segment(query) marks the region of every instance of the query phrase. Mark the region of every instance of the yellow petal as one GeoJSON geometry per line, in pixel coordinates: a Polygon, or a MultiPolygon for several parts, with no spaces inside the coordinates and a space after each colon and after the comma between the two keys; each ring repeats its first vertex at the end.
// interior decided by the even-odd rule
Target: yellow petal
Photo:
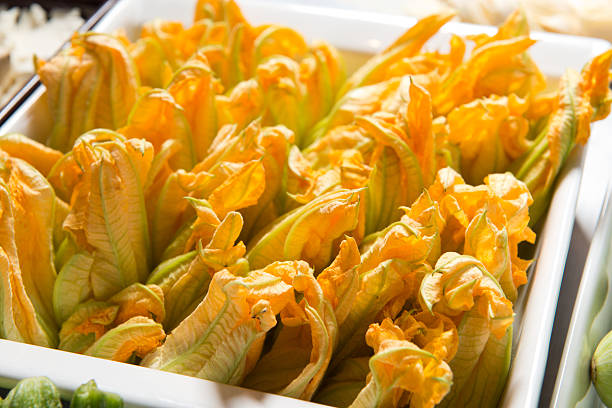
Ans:
{"type": "Polygon", "coordinates": [[[449,141],[458,145],[461,151],[461,169],[468,182],[474,184],[480,184],[486,175],[507,170],[511,161],[525,152],[530,146],[526,139],[528,128],[527,120],[521,116],[526,109],[526,104],[512,94],[509,98],[493,96],[489,98],[476,100],[453,109],[448,115],[449,133],[449,141]]]}
{"type": "Polygon", "coordinates": [[[263,111],[264,106],[262,91],[258,84],[253,78],[239,83],[230,91],[228,95],[217,95],[215,100],[217,111],[217,120],[220,127],[227,124],[237,124],[239,129],[243,129],[249,123],[256,119],[263,111]]]}
{"type": "Polygon", "coordinates": [[[429,16],[420,20],[412,27],[401,36],[382,53],[372,58],[352,75],[343,86],[339,93],[340,97],[351,89],[389,79],[386,72],[386,68],[398,60],[416,54],[430,37],[434,35],[443,25],[451,19],[454,15],[449,13],[445,14],[442,13],[429,16]]]}
{"type": "Polygon", "coordinates": [[[83,47],[74,44],[70,49],[60,53],[47,62],[35,59],[36,71],[47,90],[50,112],[53,119],[53,127],[45,143],[51,147],[64,152],[69,150],[78,136],[85,131],[96,127],[97,122],[108,127],[112,125],[104,118],[97,119],[97,104],[110,102],[103,97],[100,92],[104,74],[94,55],[85,52],[83,47]],[[83,109],[84,104],[88,105],[88,109],[83,109]]]}
{"type": "Polygon", "coordinates": [[[332,307],[312,273],[312,269],[293,276],[292,284],[296,292],[303,294],[304,298],[299,304],[293,304],[289,313],[280,312],[284,325],[280,332],[269,353],[263,355],[251,374],[245,381],[244,385],[259,390],[273,392],[283,395],[307,400],[311,398],[323,378],[331,358],[337,334],[337,324],[332,307]]]}
{"type": "Polygon", "coordinates": [[[108,330],[111,326],[116,317],[119,307],[105,302],[92,301],[90,300],[78,306],[73,313],[63,324],[59,334],[60,342],[58,348],[67,351],[82,353],[108,330]]]}
{"type": "Polygon", "coordinates": [[[395,320],[395,324],[403,330],[405,339],[413,342],[423,349],[430,352],[439,359],[448,362],[452,361],[457,351],[459,339],[456,325],[450,318],[444,315],[437,313],[422,312],[414,314],[410,314],[405,311],[395,320]]]}
{"type": "MultiPolygon", "coordinates": [[[[612,60],[612,50],[608,50],[594,58],[582,69],[581,76],[581,87],[586,94],[590,96],[590,103],[593,107],[595,113],[591,120],[595,121],[605,118],[610,112],[610,107],[612,100],[610,96],[611,92],[608,86],[610,61],[612,60]]],[[[584,143],[587,140],[581,139],[579,140],[584,143]]]]}
{"type": "Polygon", "coordinates": [[[434,139],[432,131],[432,112],[431,97],[425,89],[412,81],[410,81],[408,86],[403,84],[399,91],[407,94],[402,96],[407,99],[407,103],[400,108],[400,112],[405,122],[406,129],[412,143],[411,147],[417,156],[424,178],[423,182],[425,186],[429,186],[434,180],[436,171],[434,154],[435,148],[434,139]]]}
{"type": "Polygon", "coordinates": [[[164,296],[162,290],[156,285],[145,285],[137,283],[124,289],[109,299],[108,302],[119,306],[118,312],[114,322],[115,325],[121,324],[136,316],[140,316],[152,319],[158,322],[163,321],[165,316],[164,303],[164,296]]]}
{"type": "Polygon", "coordinates": [[[199,59],[192,59],[184,66],[175,73],[168,87],[169,93],[173,96],[176,103],[184,109],[184,114],[191,128],[196,159],[200,160],[204,158],[207,150],[217,132],[215,95],[221,92],[222,88],[214,76],[208,64],[201,60],[206,57],[199,59]]]}
{"type": "Polygon", "coordinates": [[[346,237],[341,244],[339,253],[331,264],[318,275],[317,280],[321,288],[325,297],[331,304],[334,309],[338,325],[341,325],[350,311],[355,296],[359,288],[359,279],[356,266],[360,264],[360,257],[358,248],[355,240],[351,237],[346,237]]]}
{"type": "Polygon", "coordinates": [[[55,224],[55,195],[51,186],[39,172],[22,160],[3,158],[5,168],[11,172],[6,183],[11,196],[14,224],[14,241],[19,259],[18,264],[25,288],[39,318],[47,328],[57,331],[53,309],[53,287],[57,276],[54,265],[53,232],[55,224]]]}
{"type": "MultiPolygon", "coordinates": [[[[120,40],[108,34],[86,33],[76,37],[73,41],[95,56],[99,62],[103,71],[103,80],[100,86],[99,100],[96,106],[95,127],[109,128],[115,130],[125,125],[133,105],[136,101],[139,84],[136,69],[126,49],[120,40]]],[[[81,130],[89,130],[89,127],[81,130]]],[[[82,109],[79,105],[78,109],[82,109]]]]}
{"type": "Polygon", "coordinates": [[[84,354],[100,358],[123,362],[127,362],[133,355],[143,357],[162,344],[165,334],[160,324],[148,318],[141,316],[136,316],[117,326],[107,332],[87,349],[84,354]]]}
{"type": "MultiPolygon", "coordinates": [[[[206,296],[196,309],[170,334],[163,345],[145,357],[141,364],[145,366],[228,383],[240,383],[252,368],[260,353],[263,342],[263,335],[275,325],[276,321],[274,317],[294,297],[292,287],[284,282],[282,278],[271,274],[263,270],[250,272],[246,277],[238,277],[223,269],[214,275],[206,296]]],[[[295,262],[294,267],[300,267],[295,262]]]]}
{"type": "Polygon", "coordinates": [[[265,187],[265,172],[264,167],[261,161],[252,161],[247,163],[234,173],[212,192],[208,199],[208,201],[220,218],[223,218],[228,212],[237,210],[257,204],[259,198],[264,191],[265,187]]]}
{"type": "Polygon", "coordinates": [[[75,190],[71,204],[71,211],[63,226],[75,236],[77,245],[95,256],[91,272],[92,287],[96,298],[107,298],[134,282],[143,281],[149,273],[150,253],[147,219],[142,189],[143,181],[140,177],[147,172],[152,158],[151,145],[146,143],[139,146],[145,150],[138,149],[139,144],[108,142],[107,144],[88,146],[84,143],[78,144],[74,151],[90,158],[91,162],[75,190]]]}
{"type": "Polygon", "coordinates": [[[171,158],[170,162],[174,169],[181,168],[190,170],[196,162],[196,156],[190,127],[184,113],[184,109],[176,103],[173,97],[166,90],[154,89],[145,94],[138,100],[130,114],[127,126],[119,131],[128,138],[141,138],[151,142],[155,149],[159,150],[165,141],[171,139],[177,140],[181,145],[180,152],[171,158]]]}
{"type": "Polygon", "coordinates": [[[147,37],[138,39],[135,43],[130,45],[128,48],[130,55],[133,60],[138,72],[141,83],[141,85],[153,88],[163,88],[169,81],[172,75],[172,69],[160,44],[154,37],[147,37]]]}
{"type": "Polygon", "coordinates": [[[39,171],[46,177],[52,168],[62,157],[62,153],[37,142],[32,139],[17,133],[11,133],[0,137],[0,149],[4,151],[13,157],[19,158],[27,162],[39,171]]]}
{"type": "Polygon", "coordinates": [[[252,267],[257,268],[268,264],[276,260],[284,260],[303,259],[314,265],[315,269],[320,270],[327,266],[333,254],[334,248],[334,241],[344,233],[351,231],[357,227],[359,211],[359,193],[352,190],[338,190],[321,196],[302,207],[296,209],[282,217],[249,242],[248,247],[247,258],[252,267]]]}
{"type": "Polygon", "coordinates": [[[365,387],[350,406],[354,408],[370,406],[398,406],[404,392],[410,392],[410,406],[421,407],[432,407],[439,403],[450,390],[453,376],[449,366],[443,361],[439,360],[432,354],[405,340],[401,329],[389,319],[385,319],[380,325],[376,324],[371,325],[366,334],[367,343],[374,349],[375,354],[370,360],[370,368],[372,376],[365,387]]]}
{"type": "MultiPolygon", "coordinates": [[[[436,115],[445,115],[455,107],[468,102],[475,98],[490,95],[493,91],[487,88],[479,89],[477,83],[483,78],[499,69],[504,69],[513,62],[513,58],[518,58],[519,66],[515,69],[519,71],[523,70],[521,54],[535,42],[525,35],[512,38],[494,41],[476,49],[467,61],[457,68],[456,72],[443,83],[442,88],[433,98],[433,103],[436,115]]],[[[504,95],[518,91],[523,84],[524,76],[520,76],[517,81],[513,76],[506,75],[503,82],[498,84],[500,89],[495,90],[496,95],[504,95]]],[[[527,80],[531,80],[532,74],[528,70],[527,80]]],[[[541,75],[538,70],[536,76],[541,75]]]]}

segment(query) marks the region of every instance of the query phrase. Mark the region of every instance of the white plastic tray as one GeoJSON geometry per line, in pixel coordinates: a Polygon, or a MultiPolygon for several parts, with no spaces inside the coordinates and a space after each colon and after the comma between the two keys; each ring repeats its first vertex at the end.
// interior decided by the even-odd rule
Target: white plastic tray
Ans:
{"type": "MultiPolygon", "coordinates": [[[[67,392],[90,378],[94,378],[102,389],[111,390],[123,396],[128,406],[172,407],[297,407],[318,405],[192,378],[8,341],[0,341],[0,385],[12,386],[16,379],[34,375],[47,375],[67,392]]],[[[521,288],[515,309],[516,315],[513,360],[509,379],[502,403],[504,407],[536,407],[538,401],[547,358],[550,335],[575,215],[576,203],[582,171],[583,149],[578,149],[570,158],[560,178],[543,228],[538,237],[537,262],[530,272],[529,284],[521,288]]],[[[309,39],[324,39],[344,51],[371,53],[381,50],[415,22],[413,18],[291,4],[275,1],[238,0],[247,18],[256,23],[281,23],[295,28],[309,39]]],[[[568,67],[578,69],[589,59],[607,49],[609,45],[606,41],[538,33],[532,36],[540,41],[530,49],[532,55],[545,74],[556,78],[568,67]]],[[[121,27],[127,29],[129,35],[136,35],[141,23],[157,17],[180,20],[187,24],[191,21],[195,0],[121,0],[95,27],[96,31],[108,32],[121,27]]],[[[15,131],[43,141],[50,125],[43,95],[45,90],[41,86],[0,128],[0,134],[15,131]]],[[[446,42],[451,32],[464,35],[482,32],[493,33],[495,28],[474,25],[451,23],[432,41],[432,45],[446,42]]]]}
{"type": "Polygon", "coordinates": [[[590,363],[592,355],[598,343],[612,327],[612,190],[609,186],[606,196],[605,209],[599,220],[588,254],[575,303],[551,402],[551,406],[558,407],[604,407],[595,390],[590,380],[590,363]]]}

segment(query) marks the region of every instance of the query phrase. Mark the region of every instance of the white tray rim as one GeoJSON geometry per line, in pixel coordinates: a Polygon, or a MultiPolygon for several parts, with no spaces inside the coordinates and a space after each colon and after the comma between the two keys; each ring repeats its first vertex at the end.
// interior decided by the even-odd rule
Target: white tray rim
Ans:
{"type": "Polygon", "coordinates": [[[597,406],[604,406],[590,382],[590,375],[588,371],[590,359],[599,341],[612,327],[612,265],[610,252],[612,240],[612,182],[608,184],[605,200],[588,253],[574,305],[561,359],[551,402],[551,407],[597,406]],[[577,389],[581,383],[586,385],[587,389],[577,389]]]}

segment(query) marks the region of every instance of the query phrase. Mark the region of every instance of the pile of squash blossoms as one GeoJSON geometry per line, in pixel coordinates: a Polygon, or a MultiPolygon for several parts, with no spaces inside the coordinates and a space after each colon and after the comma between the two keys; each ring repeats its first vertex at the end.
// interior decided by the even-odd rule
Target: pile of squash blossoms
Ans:
{"type": "Polygon", "coordinates": [[[13,133],[0,138],[0,205],[1,337],[9,339],[158,369],[341,407],[495,406],[503,390],[510,363],[516,290],[527,282],[529,261],[519,257],[519,244],[536,242],[531,226],[544,215],[557,176],[571,149],[587,141],[591,121],[604,118],[610,111],[609,71],[612,49],[588,62],[580,73],[567,71],[555,91],[546,92],[546,81],[527,52],[532,43],[523,14],[516,12],[492,35],[450,36],[446,52],[425,50],[424,45],[453,15],[434,15],[420,21],[347,78],[339,52],[324,41],[307,44],[302,36],[286,26],[249,24],[232,0],[199,0],[192,26],[158,19],[144,25],[139,38],[132,42],[121,32],[75,34],[70,47],[48,61],[35,60],[54,123],[44,144],[13,133]]]}

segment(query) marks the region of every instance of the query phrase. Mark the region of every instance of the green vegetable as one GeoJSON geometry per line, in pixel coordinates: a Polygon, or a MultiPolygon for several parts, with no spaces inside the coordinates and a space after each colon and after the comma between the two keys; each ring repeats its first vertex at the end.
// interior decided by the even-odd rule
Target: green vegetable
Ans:
{"type": "Polygon", "coordinates": [[[98,389],[94,380],[93,379],[88,382],[79,386],[73,395],[71,402],[71,408],[119,408],[123,407],[123,402],[120,396],[116,394],[102,391],[98,389]]]}
{"type": "Polygon", "coordinates": [[[591,363],[591,379],[598,394],[602,401],[608,406],[612,406],[612,331],[610,331],[599,343],[593,355],[591,363]]]}
{"type": "Polygon", "coordinates": [[[6,399],[2,403],[2,408],[60,408],[62,407],[58,391],[54,384],[46,377],[32,377],[20,381],[9,393],[6,399]]]}

